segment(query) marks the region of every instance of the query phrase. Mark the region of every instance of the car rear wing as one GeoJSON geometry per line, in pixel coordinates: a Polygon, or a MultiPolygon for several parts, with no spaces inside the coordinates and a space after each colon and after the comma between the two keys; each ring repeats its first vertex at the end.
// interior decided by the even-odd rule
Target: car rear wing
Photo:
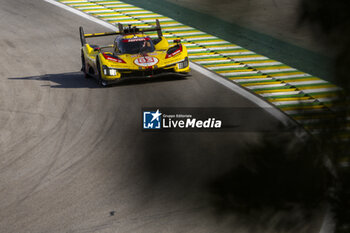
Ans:
{"type": "Polygon", "coordinates": [[[80,37],[81,43],[83,47],[86,43],[86,38],[98,37],[116,35],[121,35],[136,34],[146,32],[157,31],[158,36],[160,39],[163,35],[161,29],[160,23],[158,19],[156,19],[156,27],[143,29],[137,28],[136,26],[132,27],[130,26],[132,25],[128,25],[128,27],[122,27],[124,26],[120,23],[118,23],[118,27],[119,31],[117,32],[108,32],[89,34],[85,34],[82,26],[79,27],[80,37]]]}

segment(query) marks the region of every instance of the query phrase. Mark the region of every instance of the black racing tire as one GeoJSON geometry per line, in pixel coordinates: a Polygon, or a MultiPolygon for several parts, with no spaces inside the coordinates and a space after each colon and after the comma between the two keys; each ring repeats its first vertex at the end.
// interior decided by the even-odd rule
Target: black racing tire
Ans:
{"type": "Polygon", "coordinates": [[[98,57],[97,56],[96,62],[96,66],[98,74],[97,82],[99,86],[104,88],[108,86],[108,82],[107,81],[102,79],[101,70],[100,62],[98,57]]]}
{"type": "Polygon", "coordinates": [[[86,67],[85,57],[84,56],[83,51],[81,51],[81,56],[82,66],[81,70],[84,74],[84,78],[91,78],[91,77],[86,70],[87,70],[86,67]]]}

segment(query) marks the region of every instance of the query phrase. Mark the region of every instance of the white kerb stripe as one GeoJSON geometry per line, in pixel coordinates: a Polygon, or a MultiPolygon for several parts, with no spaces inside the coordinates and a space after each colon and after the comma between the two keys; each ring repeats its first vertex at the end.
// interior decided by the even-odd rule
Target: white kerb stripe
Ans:
{"type": "Polygon", "coordinates": [[[266,97],[280,96],[287,95],[296,95],[302,93],[301,91],[289,91],[287,92],[282,92],[266,93],[260,94],[261,96],[266,97]]]}
{"type": "Polygon", "coordinates": [[[279,87],[283,87],[288,85],[284,84],[278,84],[264,85],[262,82],[262,85],[249,86],[245,86],[248,88],[253,90],[256,89],[270,88],[279,87]]]}

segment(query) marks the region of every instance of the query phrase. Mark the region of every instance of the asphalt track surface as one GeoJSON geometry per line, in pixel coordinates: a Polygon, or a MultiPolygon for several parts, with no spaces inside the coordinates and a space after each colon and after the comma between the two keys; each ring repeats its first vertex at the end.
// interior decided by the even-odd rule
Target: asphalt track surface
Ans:
{"type": "MultiPolygon", "coordinates": [[[[239,156],[249,143],[257,142],[262,133],[246,132],[196,133],[145,133],[141,131],[141,108],[157,106],[176,107],[227,107],[244,108],[257,107],[252,102],[194,71],[187,79],[170,78],[131,82],[109,88],[99,88],[93,80],[86,80],[80,72],[80,45],[78,31],[80,24],[89,32],[101,32],[105,30],[101,26],[40,0],[18,1],[1,0],[0,17],[0,65],[0,162],[0,232],[195,232],[232,232],[233,227],[239,232],[256,232],[257,226],[245,224],[234,216],[227,218],[218,218],[214,216],[211,206],[205,202],[205,193],[197,192],[194,187],[231,167],[244,162],[244,156],[239,156]],[[175,173],[163,172],[171,167],[175,173]],[[176,168],[167,165],[171,163],[180,165],[176,168]]],[[[261,114],[258,121],[254,115],[244,120],[248,125],[266,125],[278,131],[279,123],[270,114],[261,114]]],[[[315,218],[306,227],[304,232],[317,232],[320,225],[320,218],[315,218]]]]}

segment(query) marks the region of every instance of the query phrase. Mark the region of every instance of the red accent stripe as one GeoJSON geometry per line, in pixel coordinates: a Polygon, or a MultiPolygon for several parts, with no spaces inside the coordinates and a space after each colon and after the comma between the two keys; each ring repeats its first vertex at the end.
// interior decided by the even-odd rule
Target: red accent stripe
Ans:
{"type": "Polygon", "coordinates": [[[178,49],[172,53],[171,54],[167,54],[165,58],[168,59],[166,58],[170,58],[182,52],[183,50],[181,43],[179,46],[179,49],[178,49]]]}
{"type": "Polygon", "coordinates": [[[104,53],[102,53],[105,59],[115,62],[120,63],[127,63],[125,61],[120,58],[110,56],[104,53]]]}

